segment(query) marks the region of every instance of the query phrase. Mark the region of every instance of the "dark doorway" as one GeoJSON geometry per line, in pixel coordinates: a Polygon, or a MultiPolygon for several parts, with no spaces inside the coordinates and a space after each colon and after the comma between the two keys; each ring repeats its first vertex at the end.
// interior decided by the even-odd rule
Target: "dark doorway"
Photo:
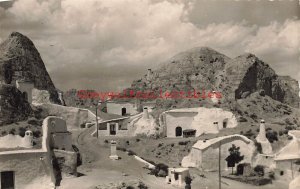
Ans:
{"type": "Polygon", "coordinates": [[[226,120],[223,120],[223,128],[227,128],[227,125],[228,119],[224,119],[226,120]]]}
{"type": "Polygon", "coordinates": [[[174,179],[177,180],[179,179],[179,177],[178,173],[174,173],[174,179]]]}
{"type": "Polygon", "coordinates": [[[121,111],[122,111],[122,116],[126,115],[126,108],[124,106],[121,111]]]}
{"type": "Polygon", "coordinates": [[[14,186],[14,172],[12,171],[4,171],[6,172],[1,172],[1,189],[12,189],[16,188],[14,186]]]}
{"type": "Polygon", "coordinates": [[[110,135],[116,135],[116,124],[110,124],[110,135]]]}
{"type": "Polygon", "coordinates": [[[22,95],[23,93],[23,97],[27,102],[28,100],[28,96],[27,92],[23,92],[22,95]]]}
{"type": "Polygon", "coordinates": [[[177,136],[175,137],[182,136],[182,127],[176,127],[175,131],[176,135],[177,136]]]}

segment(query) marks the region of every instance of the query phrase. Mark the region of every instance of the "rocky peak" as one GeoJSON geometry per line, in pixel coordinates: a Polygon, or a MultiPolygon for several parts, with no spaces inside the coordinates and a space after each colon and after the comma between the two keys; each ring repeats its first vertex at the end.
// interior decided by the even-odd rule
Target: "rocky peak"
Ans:
{"type": "Polygon", "coordinates": [[[56,89],[47,71],[43,61],[38,51],[35,47],[32,41],[27,37],[17,32],[12,32],[9,36],[4,42],[0,44],[0,83],[9,84],[15,85],[16,80],[22,80],[31,81],[36,89],[43,90],[47,90],[50,94],[50,100],[55,103],[60,103],[56,89]]]}

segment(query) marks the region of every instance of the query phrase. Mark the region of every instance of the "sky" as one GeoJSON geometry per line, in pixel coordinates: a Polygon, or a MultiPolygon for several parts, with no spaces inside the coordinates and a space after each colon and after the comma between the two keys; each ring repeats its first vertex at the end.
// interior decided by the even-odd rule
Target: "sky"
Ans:
{"type": "Polygon", "coordinates": [[[280,75],[288,75],[300,81],[300,61],[299,57],[300,49],[300,9],[298,0],[280,0],[270,1],[266,0],[254,1],[242,0],[238,1],[228,0],[16,0],[11,2],[0,2],[0,42],[6,39],[11,32],[17,31],[27,36],[34,42],[42,57],[49,73],[56,87],[62,90],[74,88],[81,89],[93,89],[101,91],[118,91],[130,86],[131,82],[142,77],[148,68],[156,69],[163,62],[178,53],[194,47],[208,46],[232,58],[248,52],[253,53],[268,64],[280,75]]]}

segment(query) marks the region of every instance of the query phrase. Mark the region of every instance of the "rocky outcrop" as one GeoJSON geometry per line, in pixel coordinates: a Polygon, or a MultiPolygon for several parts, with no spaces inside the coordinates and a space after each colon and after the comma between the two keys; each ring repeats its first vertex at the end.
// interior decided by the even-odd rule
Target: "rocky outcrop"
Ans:
{"type": "Polygon", "coordinates": [[[298,108],[299,106],[299,86],[297,81],[289,77],[278,76],[272,68],[254,55],[252,54],[245,54],[232,59],[210,48],[204,47],[200,48],[195,48],[185,52],[180,53],[164,63],[157,69],[153,70],[149,69],[147,74],[142,78],[133,82],[130,89],[139,90],[149,90],[158,92],[159,90],[166,91],[188,91],[192,90],[201,91],[204,89],[207,91],[218,91],[222,93],[223,99],[223,103],[245,98],[253,93],[258,92],[262,95],[266,95],[279,102],[298,108]]]}
{"type": "Polygon", "coordinates": [[[32,110],[29,103],[26,101],[22,94],[17,88],[12,85],[6,84],[0,84],[0,126],[6,124],[12,123],[16,121],[20,121],[29,118],[27,117],[31,114],[32,110]]]}
{"type": "Polygon", "coordinates": [[[0,83],[11,84],[15,86],[16,80],[22,80],[31,81],[36,89],[43,90],[47,90],[50,94],[50,100],[54,103],[60,103],[56,89],[46,69],[42,59],[39,53],[30,39],[23,35],[17,32],[13,32],[0,46],[0,83]]]}
{"type": "Polygon", "coordinates": [[[260,91],[262,95],[267,95],[276,100],[283,103],[290,105],[294,107],[299,107],[299,89],[297,81],[289,77],[284,77],[278,76],[275,72],[269,65],[258,59],[255,55],[251,54],[246,54],[233,59],[230,63],[225,66],[226,79],[225,80],[227,85],[224,90],[228,93],[228,96],[232,98],[239,99],[243,98],[250,94],[255,92],[260,91]]]}

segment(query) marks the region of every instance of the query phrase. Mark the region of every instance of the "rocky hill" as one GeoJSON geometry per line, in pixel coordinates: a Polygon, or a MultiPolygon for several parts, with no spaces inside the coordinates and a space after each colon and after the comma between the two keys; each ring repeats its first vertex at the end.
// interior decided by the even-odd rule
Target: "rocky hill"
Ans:
{"type": "Polygon", "coordinates": [[[33,83],[35,88],[39,90],[45,90],[49,92],[50,96],[50,100],[54,103],[60,103],[57,91],[47,71],[39,53],[35,47],[32,41],[25,36],[16,32],[12,32],[9,36],[4,42],[0,44],[0,114],[0,125],[22,120],[26,119],[31,113],[33,113],[29,103],[25,99],[22,95],[20,91],[16,87],[16,80],[22,80],[29,81],[33,83]]]}
{"type": "Polygon", "coordinates": [[[260,91],[273,99],[297,108],[299,107],[299,86],[297,81],[287,76],[283,77],[277,75],[273,69],[267,64],[252,54],[245,54],[232,59],[208,47],[204,47],[200,48],[196,48],[180,53],[164,63],[159,68],[152,70],[148,70],[148,73],[142,78],[133,82],[130,89],[137,90],[146,90],[157,91],[162,89],[162,91],[186,91],[196,89],[194,90],[200,91],[204,89],[208,91],[218,91],[222,93],[226,101],[244,98],[255,92],[260,91]]]}
{"type": "Polygon", "coordinates": [[[38,51],[31,40],[25,36],[17,32],[13,32],[4,42],[0,44],[0,83],[11,84],[15,84],[16,79],[21,79],[28,80],[34,83],[34,88],[41,90],[47,90],[50,94],[50,100],[55,103],[60,103],[56,89],[48,73],[41,57],[38,51]]]}

